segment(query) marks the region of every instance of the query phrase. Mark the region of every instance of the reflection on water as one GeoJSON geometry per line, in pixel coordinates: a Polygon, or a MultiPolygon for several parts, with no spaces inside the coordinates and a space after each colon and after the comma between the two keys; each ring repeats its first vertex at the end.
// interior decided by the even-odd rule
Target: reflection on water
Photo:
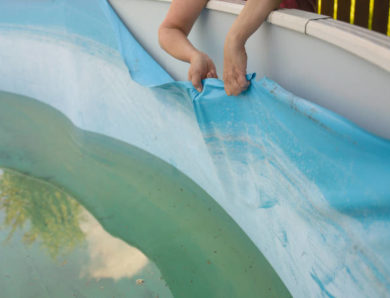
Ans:
{"type": "Polygon", "coordinates": [[[22,175],[18,175],[8,170],[4,170],[0,178],[0,208],[5,214],[3,227],[10,229],[6,240],[10,240],[17,229],[26,230],[23,234],[23,242],[30,245],[38,240],[47,251],[54,259],[58,254],[70,252],[78,244],[84,240],[84,234],[80,228],[80,220],[81,206],[67,195],[44,183],[39,183],[35,180],[22,175]],[[24,228],[28,225],[28,229],[24,228]]]}
{"type": "Polygon", "coordinates": [[[81,229],[85,233],[88,244],[88,248],[90,259],[88,266],[83,270],[83,274],[87,275],[96,279],[105,278],[111,278],[117,281],[124,277],[131,278],[148,264],[148,259],[142,252],[119,239],[114,237],[107,233],[94,217],[83,208],[83,219],[80,225],[81,229]]]}
{"type": "MultiPolygon", "coordinates": [[[[63,269],[68,266],[68,262],[78,274],[73,277],[86,282],[77,290],[70,288],[55,293],[56,297],[65,296],[76,293],[90,293],[92,288],[105,289],[109,292],[117,293],[121,297],[136,297],[143,292],[149,297],[155,294],[161,297],[171,297],[169,290],[166,286],[157,267],[149,262],[146,256],[140,251],[121,240],[110,235],[90,213],[75,200],[64,192],[47,183],[15,172],[7,169],[0,169],[0,235],[2,258],[12,257],[16,248],[25,254],[18,254],[18,261],[11,263],[13,267],[26,268],[26,258],[45,263],[53,269],[58,277],[67,277],[63,269]],[[130,289],[135,287],[144,289],[132,293],[130,289]],[[127,284],[127,288],[120,285],[120,281],[127,284]],[[140,285],[137,280],[147,281],[140,285]],[[105,286],[100,285],[105,278],[105,286]],[[75,257],[80,262],[74,263],[75,257]]],[[[1,266],[0,273],[10,279],[19,280],[20,274],[14,276],[6,266],[1,266]]],[[[50,282],[50,277],[47,273],[48,267],[43,272],[39,272],[48,287],[54,286],[54,282],[50,282]]],[[[13,292],[8,284],[5,293],[13,292]]],[[[18,286],[23,287],[23,283],[19,281],[18,286]]],[[[5,294],[7,298],[14,296],[5,294]]]]}
{"type": "MultiPolygon", "coordinates": [[[[9,272],[14,270],[14,286],[3,285],[0,277],[0,288],[6,287],[9,292],[6,297],[21,296],[11,291],[21,288],[25,290],[30,281],[31,287],[43,291],[55,291],[56,296],[59,287],[65,293],[75,289],[87,297],[158,297],[168,297],[172,294],[176,297],[287,297],[289,293],[278,276],[260,252],[238,226],[214,200],[200,187],[171,165],[152,155],[135,147],[106,136],[82,130],[76,127],[62,114],[49,106],[32,99],[0,91],[0,166],[28,175],[13,177],[7,169],[3,175],[7,181],[17,181],[17,187],[7,187],[10,194],[28,193],[27,198],[23,196],[10,200],[8,194],[3,196],[4,221],[8,227],[7,236],[12,235],[8,243],[10,258],[0,256],[0,266],[11,276],[9,272]],[[48,190],[27,186],[34,181],[26,176],[36,177],[56,187],[48,190]],[[38,242],[50,256],[59,259],[56,263],[66,263],[64,268],[47,261],[42,255],[42,250],[36,250],[38,242]],[[31,244],[28,253],[18,244],[24,237],[31,244]],[[35,256],[18,259],[15,255],[17,250],[10,249],[13,245],[25,256],[35,256]],[[24,273],[31,271],[41,283],[31,283],[33,279],[24,273]],[[65,193],[76,199],[85,209],[70,199],[65,193]],[[23,182],[27,187],[19,186],[20,179],[28,179],[23,182]],[[94,293],[95,285],[104,292],[94,293]]],[[[32,297],[43,297],[41,292],[32,297]]]]}

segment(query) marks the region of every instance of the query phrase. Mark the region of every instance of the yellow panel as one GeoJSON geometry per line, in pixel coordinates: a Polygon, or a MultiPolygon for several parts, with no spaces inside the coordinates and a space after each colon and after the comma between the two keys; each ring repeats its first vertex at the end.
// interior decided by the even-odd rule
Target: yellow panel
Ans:
{"type": "Polygon", "coordinates": [[[350,13],[350,23],[353,24],[354,24],[355,13],[356,1],[357,0],[351,0],[350,13]]]}
{"type": "Polygon", "coordinates": [[[370,0],[369,7],[369,14],[368,25],[368,29],[372,29],[373,16],[374,10],[374,0],[370,0]]]}

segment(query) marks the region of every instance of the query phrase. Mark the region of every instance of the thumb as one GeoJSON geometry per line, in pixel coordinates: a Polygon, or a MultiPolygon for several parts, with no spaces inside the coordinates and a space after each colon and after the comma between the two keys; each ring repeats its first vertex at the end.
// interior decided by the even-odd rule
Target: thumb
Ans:
{"type": "Polygon", "coordinates": [[[193,85],[197,90],[199,92],[203,91],[202,90],[202,86],[201,79],[199,74],[196,74],[192,76],[192,80],[191,80],[193,85]]]}

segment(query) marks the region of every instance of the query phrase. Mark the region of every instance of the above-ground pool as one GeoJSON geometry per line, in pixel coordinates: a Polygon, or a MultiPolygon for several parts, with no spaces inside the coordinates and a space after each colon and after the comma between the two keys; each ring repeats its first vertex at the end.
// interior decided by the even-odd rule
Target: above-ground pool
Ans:
{"type": "Polygon", "coordinates": [[[1,274],[7,277],[1,280],[6,297],[69,297],[75,296],[104,297],[171,297],[170,288],[175,296],[203,297],[251,296],[251,293],[262,293],[267,296],[286,296],[287,292],[280,280],[266,260],[240,228],[206,192],[172,166],[156,157],[130,145],[102,135],[78,129],[63,115],[49,106],[32,99],[0,92],[0,137],[3,143],[0,153],[1,164],[5,167],[22,171],[24,176],[7,169],[2,170],[0,177],[0,214],[4,227],[0,239],[4,240],[1,257],[1,274]],[[77,201],[64,193],[64,189],[75,197],[77,201]],[[26,175],[40,176],[40,180],[31,178],[26,175]],[[56,286],[62,280],[61,287],[56,286]]]}
{"type": "Polygon", "coordinates": [[[222,81],[215,79],[204,80],[204,90],[199,94],[189,82],[176,82],[135,40],[106,1],[16,1],[0,0],[0,156],[0,249],[0,286],[7,297],[186,297],[380,297],[389,295],[390,285],[389,224],[390,206],[390,142],[365,131],[336,114],[289,92],[272,80],[249,74],[250,88],[238,97],[226,97],[222,81]]]}

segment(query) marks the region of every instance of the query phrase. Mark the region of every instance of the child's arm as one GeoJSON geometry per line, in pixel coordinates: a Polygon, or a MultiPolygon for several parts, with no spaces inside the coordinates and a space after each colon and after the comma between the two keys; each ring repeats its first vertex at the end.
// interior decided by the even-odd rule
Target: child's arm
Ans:
{"type": "Polygon", "coordinates": [[[248,0],[245,6],[233,24],[226,37],[224,49],[224,63],[223,78],[225,85],[225,90],[228,95],[238,95],[248,87],[249,83],[246,79],[247,56],[245,49],[245,44],[247,40],[259,27],[264,21],[270,12],[280,6],[281,0],[248,0]]]}
{"type": "MultiPolygon", "coordinates": [[[[215,65],[207,55],[197,50],[190,42],[187,37],[196,19],[206,4],[208,0],[173,0],[167,15],[159,29],[159,41],[162,48],[176,58],[191,64],[188,75],[194,86],[199,92],[202,89],[201,80],[205,78],[217,77],[215,65]]],[[[223,77],[225,84],[225,90],[228,95],[238,95],[248,87],[249,83],[246,79],[246,75],[247,57],[245,49],[246,40],[251,36],[264,21],[270,12],[275,9],[280,5],[281,0],[248,0],[245,6],[229,31],[225,41],[224,52],[224,70],[223,77]]]]}
{"type": "Polygon", "coordinates": [[[208,0],[173,0],[166,17],[159,29],[159,42],[162,48],[177,59],[187,62],[191,64],[188,75],[189,79],[198,91],[202,90],[201,80],[206,78],[217,77],[215,65],[207,55],[201,52],[194,47],[187,38],[188,35],[195,21],[206,4],[208,0]]]}

